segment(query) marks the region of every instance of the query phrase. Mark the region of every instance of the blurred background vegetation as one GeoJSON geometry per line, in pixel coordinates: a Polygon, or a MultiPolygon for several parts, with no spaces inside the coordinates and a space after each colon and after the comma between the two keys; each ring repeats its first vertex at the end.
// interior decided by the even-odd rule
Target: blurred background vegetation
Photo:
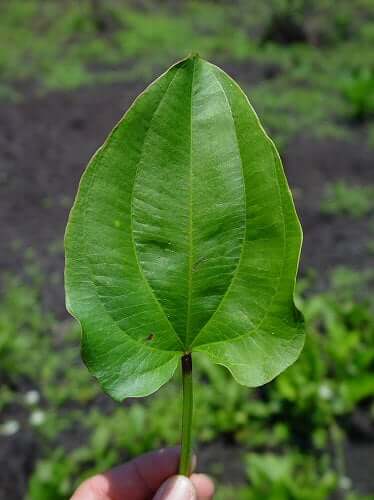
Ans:
{"type": "Polygon", "coordinates": [[[178,442],[180,411],[179,376],[150,398],[116,404],[100,392],[79,359],[79,330],[63,309],[63,234],[69,209],[84,165],[137,94],[164,69],[193,50],[220,65],[241,84],[281,152],[305,233],[297,300],[307,319],[308,337],[301,359],[272,383],[253,391],[237,385],[224,369],[196,356],[197,377],[195,430],[200,467],[216,479],[219,499],[279,500],[374,499],[374,54],[374,0],[321,0],[217,1],[14,0],[0,4],[0,223],[1,227],[0,374],[0,497],[9,499],[66,500],[81,479],[151,449],[178,442]]]}

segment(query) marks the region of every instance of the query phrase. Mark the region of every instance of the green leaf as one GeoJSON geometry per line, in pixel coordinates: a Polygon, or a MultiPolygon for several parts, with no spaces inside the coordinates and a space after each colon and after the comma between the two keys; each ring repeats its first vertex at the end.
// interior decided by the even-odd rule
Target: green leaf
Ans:
{"type": "Polygon", "coordinates": [[[194,351],[204,352],[214,362],[226,366],[238,382],[252,387],[267,383],[296,359],[304,343],[304,327],[301,315],[295,307],[293,297],[302,236],[292,199],[275,146],[264,131],[246,97],[236,83],[217,67],[194,55],[174,65],[140,95],[90,162],[83,176],[66,232],[66,293],[68,310],[82,323],[82,357],[106,392],[118,400],[132,396],[145,396],[155,391],[171,377],[182,354],[194,351]]]}

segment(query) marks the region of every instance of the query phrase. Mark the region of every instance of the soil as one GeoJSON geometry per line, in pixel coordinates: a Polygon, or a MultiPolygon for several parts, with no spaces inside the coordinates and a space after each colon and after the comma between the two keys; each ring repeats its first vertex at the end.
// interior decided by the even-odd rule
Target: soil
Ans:
{"type": "MultiPolygon", "coordinates": [[[[0,224],[1,229],[0,266],[3,271],[22,273],[32,248],[47,280],[43,292],[43,300],[46,308],[53,311],[59,319],[66,319],[63,292],[63,257],[62,240],[69,210],[81,175],[89,159],[144,85],[140,84],[119,84],[98,88],[83,89],[71,93],[57,92],[43,97],[29,99],[17,104],[1,104],[0,111],[0,224]]],[[[321,288],[325,284],[329,270],[339,265],[347,265],[360,270],[374,265],[374,256],[369,253],[366,243],[374,237],[368,228],[368,218],[356,219],[340,216],[334,217],[321,215],[319,207],[326,184],[343,178],[353,184],[374,183],[373,159],[374,151],[370,151],[358,135],[357,140],[349,142],[316,139],[302,135],[293,139],[284,153],[284,164],[304,229],[304,244],[301,263],[301,274],[312,268],[317,269],[321,288]]],[[[34,465],[37,451],[33,436],[23,434],[1,440],[0,462],[6,466],[1,479],[0,498],[21,498],[25,488],[25,481],[34,465]]],[[[367,441],[350,443],[348,457],[348,474],[361,492],[374,491],[374,471],[368,471],[369,453],[373,452],[374,444],[367,441]]],[[[216,461],[218,455],[224,457],[225,471],[233,469],[231,476],[240,480],[244,472],[234,470],[239,462],[238,450],[219,442],[201,451],[202,463],[208,465],[216,461]]],[[[231,69],[237,78],[243,68],[231,69]]]]}
{"type": "Polygon", "coordinates": [[[37,459],[39,454],[39,444],[36,436],[29,432],[22,432],[0,440],[0,462],[1,466],[0,477],[0,498],[12,500],[20,500],[24,498],[26,493],[28,480],[33,471],[37,459]]]}

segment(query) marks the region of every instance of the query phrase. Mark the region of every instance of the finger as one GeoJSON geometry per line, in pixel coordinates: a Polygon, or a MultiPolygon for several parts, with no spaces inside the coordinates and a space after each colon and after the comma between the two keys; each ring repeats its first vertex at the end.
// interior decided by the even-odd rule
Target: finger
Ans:
{"type": "Polygon", "coordinates": [[[165,449],[145,454],[123,465],[117,467],[105,473],[97,475],[85,481],[78,489],[73,496],[71,500],[122,500],[129,497],[133,500],[145,500],[152,497],[163,482],[168,478],[176,473],[178,468],[180,451],[179,447],[165,449]]]}
{"type": "Polygon", "coordinates": [[[164,483],[158,491],[153,500],[198,500],[196,490],[191,480],[185,476],[178,475],[170,478],[166,481],[164,483]]]}
{"type": "Polygon", "coordinates": [[[198,500],[211,500],[213,497],[215,488],[212,479],[208,476],[204,474],[195,474],[197,473],[191,475],[190,479],[196,489],[198,500]]]}

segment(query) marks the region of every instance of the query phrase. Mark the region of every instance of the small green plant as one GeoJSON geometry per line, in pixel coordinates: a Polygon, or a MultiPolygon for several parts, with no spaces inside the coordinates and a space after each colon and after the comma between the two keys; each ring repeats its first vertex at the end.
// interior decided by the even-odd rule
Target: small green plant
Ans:
{"type": "Polygon", "coordinates": [[[183,391],[181,473],[188,474],[191,460],[192,394],[192,352],[204,353],[211,361],[226,366],[239,383],[253,387],[267,383],[296,360],[304,344],[304,327],[302,317],[292,301],[301,243],[301,229],[278,154],[240,88],[222,70],[194,55],[174,65],[138,98],[91,161],[83,177],[66,231],[66,306],[82,325],[82,350],[85,363],[107,393],[116,400],[149,395],[170,379],[181,360],[183,391]]]}
{"type": "Polygon", "coordinates": [[[339,453],[340,439],[335,430],[342,418],[350,414],[360,405],[371,399],[374,394],[374,378],[372,374],[374,363],[374,350],[371,340],[374,334],[373,302],[366,299],[370,294],[364,289],[372,287],[373,273],[358,273],[338,267],[331,277],[331,290],[302,299],[302,308],[305,315],[308,331],[306,345],[298,361],[269,387],[269,399],[278,409],[278,419],[282,414],[291,426],[294,440],[303,441],[309,448],[322,449],[329,443],[334,444],[336,449],[334,453],[339,453]]]}
{"type": "Polygon", "coordinates": [[[328,185],[325,191],[324,197],[322,201],[321,208],[322,213],[333,215],[346,214],[355,217],[362,217],[374,210],[374,186],[351,186],[343,181],[338,181],[338,182],[328,185]]]}
{"type": "Polygon", "coordinates": [[[291,451],[286,455],[276,455],[272,453],[262,454],[251,453],[246,456],[246,466],[247,474],[250,485],[237,489],[224,488],[218,495],[218,500],[261,500],[265,499],[274,500],[328,500],[336,488],[337,482],[336,475],[329,470],[323,470],[322,466],[308,456],[291,451]]]}
{"type": "Polygon", "coordinates": [[[316,500],[326,500],[336,487],[336,477],[330,472],[322,474],[316,466],[315,461],[306,456],[295,453],[290,453],[286,456],[279,456],[270,453],[265,455],[253,454],[248,455],[247,460],[247,473],[252,485],[248,499],[252,500],[263,498],[271,500],[288,500],[293,499],[316,500]]]}
{"type": "Polygon", "coordinates": [[[348,112],[350,117],[357,122],[362,122],[373,117],[374,115],[374,69],[369,67],[365,67],[351,73],[348,77],[346,77],[342,86],[342,93],[348,105],[348,112]]]}
{"type": "Polygon", "coordinates": [[[51,324],[51,318],[43,314],[39,299],[39,288],[25,285],[19,278],[9,276],[4,279],[4,290],[1,296],[0,309],[0,380],[4,381],[10,385],[16,383],[19,377],[31,377],[38,373],[43,352],[48,344],[46,333],[51,324]],[[24,359],[30,351],[36,353],[37,361],[24,363],[24,359]]]}
{"type": "Polygon", "coordinates": [[[30,481],[27,499],[32,500],[51,500],[52,498],[56,500],[66,500],[70,495],[72,490],[71,479],[72,473],[74,472],[75,462],[69,455],[68,459],[62,449],[57,449],[47,460],[39,461],[30,481]]]}

